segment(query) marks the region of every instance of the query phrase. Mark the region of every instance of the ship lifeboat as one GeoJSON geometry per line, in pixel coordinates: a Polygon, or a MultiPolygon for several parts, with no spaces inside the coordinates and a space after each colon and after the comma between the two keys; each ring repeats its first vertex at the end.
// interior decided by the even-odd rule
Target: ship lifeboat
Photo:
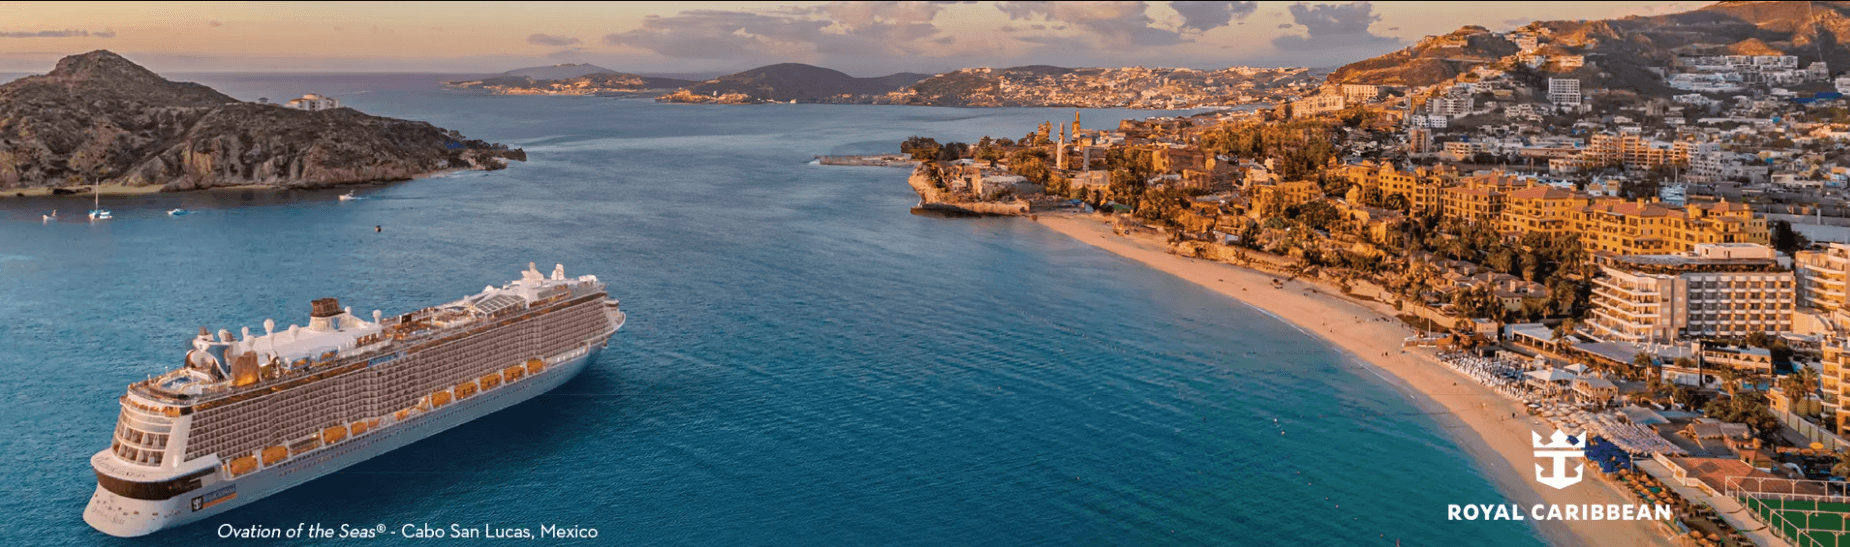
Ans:
{"type": "Polygon", "coordinates": [[[319,448],[322,444],[320,438],[311,438],[291,445],[290,450],[292,456],[299,455],[319,448]]]}
{"type": "Polygon", "coordinates": [[[250,473],[256,469],[257,465],[257,458],[247,455],[232,460],[228,466],[231,475],[235,477],[250,473]]]}
{"type": "Polygon", "coordinates": [[[325,429],[322,433],[321,438],[325,444],[332,444],[337,443],[345,439],[348,435],[348,429],[343,426],[335,426],[325,429]]]}
{"type": "Polygon", "coordinates": [[[285,459],[289,456],[289,452],[284,446],[272,446],[264,449],[261,453],[262,461],[265,466],[275,465],[285,459]]]}
{"type": "Polygon", "coordinates": [[[457,385],[454,389],[455,395],[458,400],[466,399],[473,396],[477,390],[477,385],[472,381],[457,385]]]}
{"type": "Polygon", "coordinates": [[[403,409],[395,412],[394,415],[395,420],[399,421],[403,421],[409,418],[411,410],[409,409],[403,409]]]}
{"type": "Polygon", "coordinates": [[[525,372],[523,368],[519,366],[514,366],[503,370],[501,374],[505,383],[511,383],[521,379],[524,376],[525,372]]]}
{"type": "Polygon", "coordinates": [[[356,437],[365,433],[370,427],[368,423],[364,421],[358,421],[360,422],[355,422],[348,427],[352,435],[356,437]]]}
{"type": "Polygon", "coordinates": [[[441,391],[433,393],[430,397],[432,408],[440,408],[447,405],[451,402],[451,394],[447,391],[441,391]]]}
{"type": "Polygon", "coordinates": [[[526,371],[530,374],[536,374],[544,370],[545,364],[543,360],[535,358],[526,362],[526,371]]]}
{"type": "Polygon", "coordinates": [[[486,391],[498,387],[501,383],[501,378],[499,374],[491,374],[481,377],[478,381],[482,390],[486,391]]]}

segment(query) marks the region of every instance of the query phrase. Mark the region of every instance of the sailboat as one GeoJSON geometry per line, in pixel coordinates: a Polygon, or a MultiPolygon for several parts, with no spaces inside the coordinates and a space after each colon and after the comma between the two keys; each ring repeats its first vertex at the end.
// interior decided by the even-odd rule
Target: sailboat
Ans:
{"type": "Polygon", "coordinates": [[[88,214],[90,220],[108,220],[113,219],[113,215],[111,211],[100,208],[100,186],[93,189],[93,208],[88,214]]]}

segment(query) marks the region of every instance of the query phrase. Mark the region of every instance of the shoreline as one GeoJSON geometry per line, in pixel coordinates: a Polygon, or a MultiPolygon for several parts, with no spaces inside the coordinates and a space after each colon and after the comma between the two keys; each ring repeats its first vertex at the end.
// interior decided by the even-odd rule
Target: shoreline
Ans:
{"type": "MultiPolygon", "coordinates": [[[[1287,281],[1282,289],[1274,288],[1273,281],[1282,277],[1225,263],[1170,254],[1159,236],[1150,234],[1116,235],[1103,217],[1073,213],[1041,213],[1036,222],[1053,231],[1232,298],[1317,337],[1393,387],[1430,415],[1469,456],[1509,501],[1526,507],[1536,504],[1632,504],[1622,493],[1602,480],[1591,480],[1563,489],[1541,488],[1529,478],[1535,460],[1528,433],[1552,431],[1545,422],[1528,414],[1526,408],[1436,362],[1430,349],[1409,349],[1402,353],[1402,341],[1413,332],[1399,321],[1374,321],[1378,317],[1395,317],[1386,305],[1336,296],[1328,287],[1302,280],[1287,281]]],[[[1652,521],[1529,521],[1531,525],[1548,545],[1667,546],[1673,545],[1652,521]]],[[[1460,503],[1482,503],[1488,500],[1456,500],[1460,503]]],[[[1436,513],[1426,518],[1444,519],[1446,515],[1436,513]]]]}
{"type": "Polygon", "coordinates": [[[106,197],[127,197],[166,193],[175,195],[206,192],[250,190],[326,190],[366,186],[380,186],[444,176],[466,171],[482,170],[473,168],[450,168],[416,175],[406,179],[394,180],[378,180],[312,187],[296,187],[265,184],[243,184],[170,192],[163,192],[160,185],[133,186],[116,184],[86,185],[73,188],[94,189],[94,193],[86,192],[59,195],[53,193],[53,189],[66,187],[32,187],[0,189],[0,199],[49,197],[56,198],[79,198],[100,195],[106,197]]]}

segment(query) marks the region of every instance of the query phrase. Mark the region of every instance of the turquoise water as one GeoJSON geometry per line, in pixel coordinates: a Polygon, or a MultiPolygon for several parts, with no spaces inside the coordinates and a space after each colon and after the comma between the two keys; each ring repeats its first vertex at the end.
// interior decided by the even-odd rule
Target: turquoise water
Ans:
{"type": "MultiPolygon", "coordinates": [[[[1540,545],[1525,523],[1445,522],[1447,503],[1497,503],[1505,499],[1436,424],[1381,380],[1316,339],[1232,300],[1017,219],[944,219],[911,215],[904,170],[810,166],[811,155],[886,152],[913,133],[971,141],[985,134],[1019,136],[1043,120],[1065,120],[1072,111],[807,106],[711,107],[588,98],[486,97],[427,90],[427,82],[382,77],[200,77],[241,99],[324,91],[370,113],[412,118],[528,149],[533,161],[501,172],[473,172],[360,190],[363,200],[339,203],[336,192],[232,192],[105,199],[118,221],[40,224],[37,214],[55,206],[77,219],[87,200],[0,200],[0,359],[10,374],[0,399],[0,543],[58,545],[191,545],[217,541],[217,526],[336,526],[595,527],[602,545],[1394,545],[1540,545]],[[114,540],[88,529],[79,515],[94,486],[86,458],[107,445],[123,386],[180,362],[183,341],[200,327],[304,323],[309,299],[336,295],[357,311],[402,312],[505,282],[531,261],[600,276],[630,314],[630,324],[584,375],[549,395],[206,522],[135,540],[114,540]],[[174,206],[196,210],[183,218],[163,215],[174,206]]],[[[1087,111],[1086,123],[1102,126],[1149,112],[1087,111]]]]}

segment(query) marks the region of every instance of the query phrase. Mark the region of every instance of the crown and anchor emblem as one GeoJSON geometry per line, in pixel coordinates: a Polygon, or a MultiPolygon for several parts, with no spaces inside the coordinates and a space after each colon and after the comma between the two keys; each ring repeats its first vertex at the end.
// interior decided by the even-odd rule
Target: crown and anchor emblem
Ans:
{"type": "Polygon", "coordinates": [[[1583,480],[1585,464],[1576,465],[1572,477],[1565,474],[1569,458],[1585,458],[1585,450],[1586,442],[1584,433],[1572,437],[1557,429],[1546,444],[1539,434],[1531,432],[1535,457],[1553,459],[1552,475],[1545,474],[1548,470],[1540,464],[1535,465],[1536,481],[1559,490],[1583,480]]]}

